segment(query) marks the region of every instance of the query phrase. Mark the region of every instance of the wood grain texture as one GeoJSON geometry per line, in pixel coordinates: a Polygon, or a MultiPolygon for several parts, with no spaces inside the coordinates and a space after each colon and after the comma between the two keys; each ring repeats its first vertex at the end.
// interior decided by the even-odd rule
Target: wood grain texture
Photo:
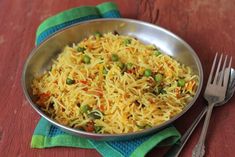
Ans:
{"type": "MultiPolygon", "coordinates": [[[[0,156],[14,156],[23,157],[27,156],[48,157],[54,156],[61,157],[68,156],[73,157],[78,156],[97,157],[101,156],[94,150],[89,150],[74,148],[30,149],[30,142],[33,131],[40,117],[30,106],[23,95],[20,82],[21,78],[21,74],[24,62],[34,45],[35,32],[38,26],[44,19],[61,11],[82,5],[95,5],[105,1],[103,0],[49,0],[34,1],[26,0],[0,0],[0,78],[0,106],[1,110],[0,115],[0,156]]],[[[193,0],[116,0],[123,17],[133,18],[153,23],[169,30],[178,35],[191,45],[198,55],[203,65],[205,80],[207,80],[208,75],[215,52],[225,52],[235,58],[235,0],[203,0],[205,1],[193,0]]],[[[222,107],[216,108],[212,116],[211,123],[208,133],[206,146],[207,146],[206,156],[211,157],[230,157],[234,156],[235,150],[235,98],[233,97],[229,103],[222,107]]],[[[205,103],[204,99],[200,97],[194,106],[181,118],[174,123],[180,131],[184,132],[205,103]]],[[[191,156],[192,149],[198,140],[201,128],[200,124],[180,156],[185,157],[191,156]]],[[[161,157],[167,148],[154,148],[147,156],[161,157]]],[[[235,61],[232,66],[235,67],[235,61]]]]}

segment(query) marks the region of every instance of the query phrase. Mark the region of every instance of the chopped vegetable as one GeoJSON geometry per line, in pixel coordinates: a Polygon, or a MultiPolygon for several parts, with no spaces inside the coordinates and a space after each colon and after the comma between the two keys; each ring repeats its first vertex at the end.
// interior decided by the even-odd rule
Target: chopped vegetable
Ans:
{"type": "Polygon", "coordinates": [[[45,98],[49,98],[51,94],[48,92],[47,93],[43,93],[39,94],[39,97],[44,99],[45,98]]]}
{"type": "Polygon", "coordinates": [[[85,131],[89,132],[93,132],[95,128],[94,126],[94,122],[90,121],[92,122],[89,122],[87,123],[85,129],[84,127],[85,131]]]}
{"type": "Polygon", "coordinates": [[[117,65],[121,70],[125,68],[125,64],[119,61],[118,63],[117,61],[117,65]]]}
{"type": "Polygon", "coordinates": [[[119,35],[119,34],[116,30],[112,33],[115,35],[119,35]]]}
{"type": "Polygon", "coordinates": [[[48,108],[49,108],[53,109],[54,107],[54,101],[51,101],[49,104],[48,108]]]}
{"type": "Polygon", "coordinates": [[[85,80],[80,80],[79,82],[86,85],[88,82],[85,80]]]}
{"type": "Polygon", "coordinates": [[[108,72],[109,71],[105,68],[103,68],[103,73],[105,76],[108,72]]]}
{"type": "Polygon", "coordinates": [[[166,94],[167,93],[163,88],[162,86],[155,86],[155,89],[154,87],[153,93],[157,95],[160,94],[166,94]]]}
{"type": "Polygon", "coordinates": [[[99,133],[103,127],[104,126],[94,126],[94,131],[95,133],[99,133]]]}
{"type": "Polygon", "coordinates": [[[50,93],[48,92],[46,93],[42,93],[38,95],[39,97],[38,101],[37,99],[37,104],[40,104],[38,105],[42,107],[46,107],[46,106],[45,102],[49,100],[50,96],[50,93]]]}
{"type": "Polygon", "coordinates": [[[77,50],[79,52],[84,52],[86,49],[83,47],[78,47],[77,50]]]}
{"type": "Polygon", "coordinates": [[[144,129],[144,126],[143,126],[136,124],[136,126],[140,129],[144,129]]]}
{"type": "Polygon", "coordinates": [[[157,50],[157,49],[156,45],[152,44],[148,46],[153,50],[157,50]]]}
{"type": "Polygon", "coordinates": [[[115,62],[119,60],[119,58],[117,54],[112,54],[111,58],[113,62],[114,61],[115,62]]]}
{"type": "Polygon", "coordinates": [[[158,95],[159,94],[161,89],[159,88],[161,87],[155,86],[153,92],[154,94],[158,95]]]}
{"type": "Polygon", "coordinates": [[[123,42],[123,43],[126,47],[128,44],[131,44],[131,39],[125,39],[123,42]]]}
{"type": "MultiPolygon", "coordinates": [[[[76,128],[79,130],[84,131],[86,131],[83,126],[77,126],[76,128]]],[[[72,127],[75,127],[75,125],[72,125],[72,127]]]]}
{"type": "Polygon", "coordinates": [[[159,83],[162,81],[162,76],[163,78],[162,74],[157,74],[154,76],[154,80],[159,83]]]}
{"type": "Polygon", "coordinates": [[[127,63],[126,67],[127,67],[128,70],[131,70],[133,68],[133,64],[131,63],[127,63]]]}
{"type": "Polygon", "coordinates": [[[69,85],[71,85],[75,83],[75,80],[68,78],[66,80],[66,84],[69,85]]]}
{"type": "Polygon", "coordinates": [[[102,37],[102,34],[99,32],[95,32],[94,34],[96,38],[98,38],[102,37]]]}
{"type": "Polygon", "coordinates": [[[158,50],[155,50],[154,52],[155,56],[158,56],[162,53],[158,50]]]}
{"type": "Polygon", "coordinates": [[[144,76],[148,77],[152,75],[152,71],[150,69],[146,69],[144,72],[144,76]]]}
{"type": "Polygon", "coordinates": [[[82,105],[80,108],[80,109],[82,113],[87,113],[90,109],[91,111],[91,107],[87,105],[82,105]]]}
{"type": "Polygon", "coordinates": [[[185,85],[185,80],[183,79],[179,79],[177,85],[180,87],[184,87],[185,85]]]}
{"type": "Polygon", "coordinates": [[[90,64],[90,62],[91,58],[87,55],[84,55],[83,58],[83,62],[86,64],[90,64]]]}
{"type": "Polygon", "coordinates": [[[127,70],[127,73],[133,74],[135,72],[134,69],[130,69],[132,70],[127,70]]]}
{"type": "Polygon", "coordinates": [[[140,125],[136,124],[136,126],[140,129],[145,129],[153,127],[152,126],[148,124],[144,125],[140,125]]]}
{"type": "Polygon", "coordinates": [[[94,91],[90,90],[92,91],[87,91],[88,94],[92,94],[100,97],[103,97],[103,91],[101,90],[92,90],[94,91]]]}
{"type": "Polygon", "coordinates": [[[104,105],[100,105],[99,109],[101,109],[99,110],[103,112],[105,109],[104,105]]]}
{"type": "Polygon", "coordinates": [[[146,123],[145,128],[151,128],[153,127],[149,124],[147,124],[146,123]]]}
{"type": "Polygon", "coordinates": [[[161,94],[167,94],[166,90],[162,89],[160,91],[161,94]]]}
{"type": "Polygon", "coordinates": [[[91,111],[88,115],[89,118],[94,119],[101,119],[101,118],[103,115],[100,111],[96,110],[92,110],[94,111],[91,111]]]}
{"type": "Polygon", "coordinates": [[[99,76],[98,76],[101,83],[102,84],[104,78],[103,75],[103,71],[104,67],[103,64],[99,64],[101,65],[98,65],[99,69],[99,76]]]}

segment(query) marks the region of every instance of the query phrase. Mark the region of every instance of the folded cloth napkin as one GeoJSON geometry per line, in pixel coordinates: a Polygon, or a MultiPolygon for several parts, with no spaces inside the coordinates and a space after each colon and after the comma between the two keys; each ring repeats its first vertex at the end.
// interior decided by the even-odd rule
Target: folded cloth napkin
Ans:
{"type": "MultiPolygon", "coordinates": [[[[134,157],[145,156],[145,154],[155,146],[164,146],[173,144],[180,138],[180,134],[173,125],[163,130],[152,135],[147,136],[135,139],[123,141],[97,141],[76,136],[63,132],[59,127],[54,126],[49,122],[42,117],[36,128],[32,137],[31,146],[33,148],[45,148],[58,146],[73,147],[96,149],[102,156],[107,157],[111,155],[114,157],[134,157]]],[[[96,6],[83,6],[78,8],[74,8],[60,13],[45,20],[39,27],[36,34],[36,45],[38,45],[43,41],[49,36],[65,27],[82,21],[99,18],[117,18],[121,17],[119,11],[115,3],[110,2],[106,2],[96,6]]]]}

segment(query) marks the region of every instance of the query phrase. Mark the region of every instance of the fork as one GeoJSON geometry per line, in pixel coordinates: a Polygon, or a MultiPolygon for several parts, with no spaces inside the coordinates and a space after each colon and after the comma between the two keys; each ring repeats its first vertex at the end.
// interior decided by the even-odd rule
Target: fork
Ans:
{"type": "Polygon", "coordinates": [[[227,54],[224,60],[223,66],[221,71],[221,75],[219,75],[220,68],[223,57],[223,54],[220,56],[217,68],[214,75],[215,65],[216,67],[217,58],[218,54],[216,53],[213,63],[212,67],[208,80],[206,88],[204,94],[204,98],[207,100],[208,104],[208,108],[204,124],[203,123],[203,128],[198,142],[194,148],[193,150],[192,157],[203,157],[205,153],[205,144],[206,134],[208,129],[209,123],[213,108],[215,105],[216,104],[222,102],[225,98],[226,91],[228,83],[231,66],[232,60],[232,56],[230,59],[229,63],[228,68],[226,68],[227,60],[227,54]]]}

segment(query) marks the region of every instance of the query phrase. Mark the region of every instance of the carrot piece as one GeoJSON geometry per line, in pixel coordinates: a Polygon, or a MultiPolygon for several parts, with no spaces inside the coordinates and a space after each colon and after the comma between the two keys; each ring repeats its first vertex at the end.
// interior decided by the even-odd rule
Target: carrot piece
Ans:
{"type": "Polygon", "coordinates": [[[48,92],[46,93],[42,93],[38,95],[39,97],[39,98],[36,103],[40,106],[42,107],[46,107],[46,106],[45,102],[49,99],[51,94],[48,92]]]}
{"type": "Polygon", "coordinates": [[[100,105],[99,109],[100,109],[101,112],[104,112],[105,108],[104,105],[100,105]]]}
{"type": "Polygon", "coordinates": [[[80,83],[85,84],[85,85],[88,84],[88,81],[84,80],[80,80],[80,83]]]}
{"type": "Polygon", "coordinates": [[[94,127],[94,122],[90,121],[91,122],[88,122],[85,128],[84,127],[85,131],[89,132],[93,132],[95,128],[94,127]]]}

